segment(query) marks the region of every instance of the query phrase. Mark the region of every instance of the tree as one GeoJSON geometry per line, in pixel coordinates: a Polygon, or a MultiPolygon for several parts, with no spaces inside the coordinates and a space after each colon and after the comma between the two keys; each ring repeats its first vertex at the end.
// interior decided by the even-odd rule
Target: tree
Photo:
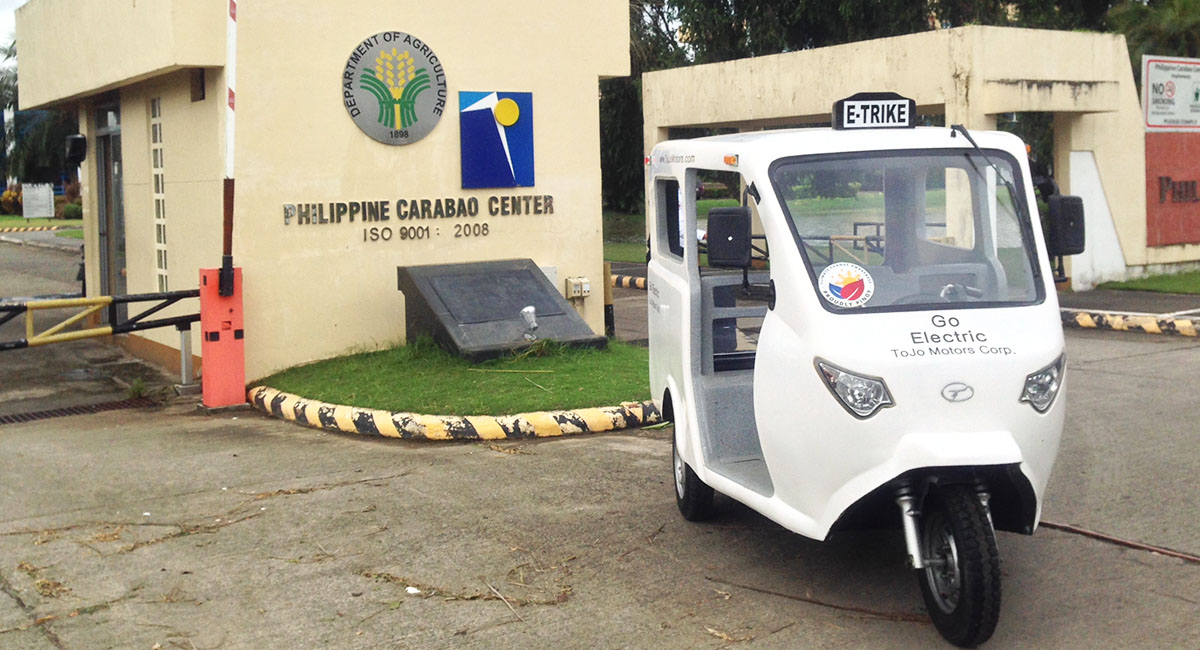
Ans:
{"type": "Polygon", "coordinates": [[[14,60],[17,54],[16,41],[12,40],[8,46],[0,47],[0,57],[9,64],[0,69],[0,108],[15,111],[12,121],[4,125],[4,152],[3,167],[6,177],[16,178],[23,182],[58,183],[65,174],[69,174],[65,160],[65,138],[78,131],[77,118],[73,112],[56,109],[29,111],[19,111],[19,93],[17,72],[14,60]]]}
{"type": "MultiPolygon", "coordinates": [[[[705,63],[772,54],[970,24],[1001,25],[1056,29],[1105,29],[1111,2],[1102,0],[630,0],[632,77],[610,80],[601,83],[601,138],[604,205],[609,209],[635,212],[642,204],[643,181],[640,76],[643,71],[694,63],[705,63]]],[[[1014,129],[1033,129],[1024,136],[1049,143],[1049,118],[1014,121],[1014,129]]],[[[1200,38],[1200,26],[1191,21],[1184,26],[1159,25],[1179,38],[1200,38]]],[[[1152,8],[1160,4],[1199,6],[1200,0],[1149,0],[1152,8]]]]}
{"type": "Polygon", "coordinates": [[[672,0],[678,11],[681,39],[694,51],[696,63],[712,62],[812,48],[923,31],[937,27],[948,28],[971,24],[1002,25],[1058,29],[1101,29],[1110,3],[1103,0],[791,0],[672,0]]]}
{"type": "Polygon", "coordinates": [[[64,176],[70,176],[73,170],[68,170],[65,158],[65,144],[67,136],[77,133],[77,118],[74,113],[58,109],[23,111],[15,113],[9,130],[13,144],[6,161],[6,174],[22,182],[45,183],[57,183],[62,181],[64,176]]]}
{"type": "Polygon", "coordinates": [[[1110,25],[1126,36],[1135,76],[1140,79],[1142,55],[1149,54],[1195,58],[1200,56],[1200,0],[1161,0],[1145,2],[1128,0],[1107,12],[1110,25]]]}
{"type": "Polygon", "coordinates": [[[604,205],[607,209],[625,212],[639,212],[643,207],[644,179],[642,127],[641,76],[643,72],[686,64],[686,59],[674,35],[672,12],[666,0],[630,0],[630,47],[631,73],[629,77],[605,80],[600,83],[600,107],[602,195],[604,205]]]}
{"type": "MultiPolygon", "coordinates": [[[[17,106],[17,74],[15,65],[6,63],[0,70],[0,171],[7,171],[7,144],[9,140],[7,136],[7,126],[5,122],[5,110],[15,110],[17,106]]],[[[16,57],[16,48],[15,39],[10,38],[10,44],[0,47],[0,60],[8,62],[16,57]]]]}
{"type": "Polygon", "coordinates": [[[681,40],[693,51],[695,63],[708,63],[752,56],[758,56],[925,30],[930,28],[927,0],[902,0],[894,2],[881,0],[672,0],[678,11],[681,40]]]}

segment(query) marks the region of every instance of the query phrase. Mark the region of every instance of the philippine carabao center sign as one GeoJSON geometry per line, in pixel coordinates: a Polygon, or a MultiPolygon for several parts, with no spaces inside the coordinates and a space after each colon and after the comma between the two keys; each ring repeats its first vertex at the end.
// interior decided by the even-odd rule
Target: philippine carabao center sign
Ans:
{"type": "MultiPolygon", "coordinates": [[[[350,118],[368,137],[388,145],[407,145],[422,139],[434,129],[448,106],[446,71],[430,44],[406,32],[384,31],[363,39],[351,52],[341,76],[341,98],[350,118]]],[[[503,226],[494,219],[556,213],[553,195],[531,192],[465,196],[407,196],[350,200],[305,200],[282,204],[284,226],[348,228],[364,242],[410,241],[427,239],[450,240],[487,237],[503,226]]],[[[497,90],[459,91],[461,186],[463,190],[534,187],[533,93],[497,90]]]]}
{"type": "Polygon", "coordinates": [[[396,31],[384,31],[366,38],[352,50],[342,73],[342,95],[345,108],[357,126],[374,140],[391,145],[406,145],[420,140],[430,133],[440,120],[447,103],[447,83],[444,67],[428,43],[407,33],[396,31]]]}

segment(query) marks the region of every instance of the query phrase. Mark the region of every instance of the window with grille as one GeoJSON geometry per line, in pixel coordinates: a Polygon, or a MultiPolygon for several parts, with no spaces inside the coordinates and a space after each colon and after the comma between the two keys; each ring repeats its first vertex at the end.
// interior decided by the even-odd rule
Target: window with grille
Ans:
{"type": "Polygon", "coordinates": [[[169,291],[166,218],[167,214],[167,207],[165,199],[164,144],[162,119],[163,115],[161,96],[150,99],[150,157],[152,180],[152,199],[154,207],[154,219],[157,287],[159,291],[169,291]]]}

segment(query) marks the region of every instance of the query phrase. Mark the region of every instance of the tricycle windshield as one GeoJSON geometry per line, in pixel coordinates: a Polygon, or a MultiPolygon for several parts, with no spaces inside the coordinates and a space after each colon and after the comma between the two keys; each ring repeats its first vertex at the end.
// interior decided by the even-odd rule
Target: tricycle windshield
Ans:
{"type": "Polygon", "coordinates": [[[834,312],[897,311],[1033,304],[1044,300],[1027,206],[1018,188],[1023,186],[1017,162],[1004,151],[950,150],[890,151],[785,158],[771,165],[771,179],[824,307],[834,312]]]}

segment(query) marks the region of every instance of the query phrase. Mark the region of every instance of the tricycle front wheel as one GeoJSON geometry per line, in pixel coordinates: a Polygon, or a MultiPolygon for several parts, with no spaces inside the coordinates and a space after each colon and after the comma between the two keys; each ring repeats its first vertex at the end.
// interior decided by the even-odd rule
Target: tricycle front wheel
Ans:
{"type": "Polygon", "coordinates": [[[689,521],[700,521],[708,518],[712,515],[714,492],[712,488],[699,479],[694,472],[681,457],[673,437],[672,449],[673,453],[673,467],[674,481],[677,505],[684,518],[689,521]]]}
{"type": "Polygon", "coordinates": [[[921,515],[921,546],[924,551],[926,566],[918,572],[918,579],[929,614],[936,628],[945,639],[960,647],[973,648],[988,640],[993,634],[998,621],[1001,598],[999,555],[993,528],[986,509],[976,493],[970,487],[958,485],[936,488],[927,496],[921,515]]]}

